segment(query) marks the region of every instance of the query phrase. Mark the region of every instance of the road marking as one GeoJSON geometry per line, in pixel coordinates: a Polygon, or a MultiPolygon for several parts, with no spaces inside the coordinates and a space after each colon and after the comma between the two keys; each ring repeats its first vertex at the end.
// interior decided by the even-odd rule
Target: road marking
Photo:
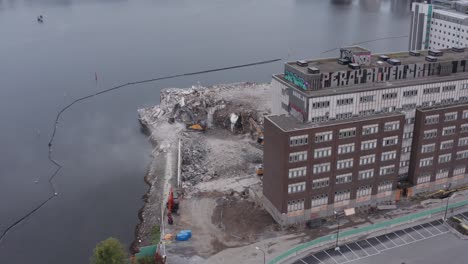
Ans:
{"type": "Polygon", "coordinates": [[[329,254],[324,250],[322,251],[329,256],[335,263],[339,264],[338,261],[337,261],[329,254]]]}
{"type": "Polygon", "coordinates": [[[430,230],[426,228],[422,225],[419,225],[430,234],[433,236],[436,235],[431,232],[430,231],[430,230]]]}
{"type": "Polygon", "coordinates": [[[371,245],[373,244],[369,242],[368,239],[364,240],[369,244],[378,252],[380,252],[380,250],[378,250],[378,249],[373,246],[375,245],[371,245]]]}
{"type": "Polygon", "coordinates": [[[379,241],[381,240],[376,237],[375,238],[376,240],[386,248],[384,249],[389,249],[389,247],[388,247],[381,241],[379,241]]]}
{"type": "Polygon", "coordinates": [[[340,251],[342,250],[337,251],[346,259],[346,262],[344,263],[351,261],[340,251]]]}
{"type": "Polygon", "coordinates": [[[383,235],[388,239],[389,239],[390,242],[395,245],[396,248],[397,244],[395,242],[394,243],[392,239],[387,236],[387,234],[383,235]]]}
{"type": "Polygon", "coordinates": [[[306,264],[309,264],[303,260],[304,259],[299,259],[300,261],[306,264]]]}
{"type": "Polygon", "coordinates": [[[359,259],[360,257],[355,253],[354,252],[351,248],[347,246],[347,243],[345,246],[359,259]]]}
{"type": "Polygon", "coordinates": [[[428,224],[430,224],[436,229],[442,233],[444,232],[438,228],[431,223],[428,224]]]}
{"type": "Polygon", "coordinates": [[[408,244],[406,241],[395,232],[393,232],[399,239],[400,237],[400,241],[401,240],[406,244],[408,244]]]}
{"type": "Polygon", "coordinates": [[[423,238],[419,240],[424,240],[422,239],[427,238],[415,229],[413,227],[409,227],[412,229],[422,237],[423,238]]]}

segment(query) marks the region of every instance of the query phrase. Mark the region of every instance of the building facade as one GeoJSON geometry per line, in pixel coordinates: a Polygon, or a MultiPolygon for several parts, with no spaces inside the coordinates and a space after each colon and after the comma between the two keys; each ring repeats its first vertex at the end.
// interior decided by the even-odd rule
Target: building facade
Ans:
{"type": "Polygon", "coordinates": [[[454,47],[468,47],[468,1],[447,1],[443,2],[444,6],[440,1],[436,4],[416,3],[412,3],[412,14],[410,22],[409,50],[440,49],[444,49],[454,47]]]}
{"type": "Polygon", "coordinates": [[[432,155],[438,160],[442,154],[441,161],[448,164],[430,168],[444,172],[443,168],[452,167],[443,184],[451,183],[455,186],[468,182],[463,167],[464,154],[458,152],[463,151],[464,145],[458,149],[458,140],[465,143],[463,132],[468,101],[468,51],[448,49],[430,52],[438,57],[430,56],[428,51],[422,51],[416,54],[400,53],[373,55],[358,47],[342,48],[339,58],[285,63],[285,73],[274,75],[272,80],[273,98],[273,115],[265,118],[264,181],[265,206],[279,223],[294,223],[332,214],[335,210],[368,206],[398,199],[403,194],[414,194],[440,187],[442,177],[435,172],[428,179],[418,181],[420,174],[428,169],[415,166],[420,160],[432,155]],[[427,130],[420,121],[427,115],[440,115],[443,120],[446,114],[452,118],[456,104],[456,120],[440,124],[441,134],[446,124],[451,130],[450,122],[455,122],[455,134],[450,136],[456,146],[450,159],[446,152],[418,153],[426,141],[420,141],[422,132],[427,130]],[[399,184],[410,188],[397,189],[399,184]],[[462,157],[458,166],[458,153],[462,157]]]}

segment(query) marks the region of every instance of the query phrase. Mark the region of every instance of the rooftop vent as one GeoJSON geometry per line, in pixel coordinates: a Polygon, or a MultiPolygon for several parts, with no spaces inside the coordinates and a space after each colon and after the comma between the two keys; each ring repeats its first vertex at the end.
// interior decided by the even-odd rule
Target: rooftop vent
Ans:
{"type": "Polygon", "coordinates": [[[320,72],[319,68],[315,67],[308,67],[308,73],[315,74],[321,73],[320,72]]]}
{"type": "Polygon", "coordinates": [[[359,64],[355,63],[352,63],[348,64],[348,67],[355,70],[362,68],[361,67],[359,64]]]}
{"type": "Polygon", "coordinates": [[[304,60],[300,60],[296,61],[296,64],[299,66],[304,67],[308,66],[308,62],[304,60]]]}
{"type": "Polygon", "coordinates": [[[460,46],[458,47],[452,47],[452,51],[456,52],[461,53],[465,51],[465,48],[460,46]]]}
{"type": "Polygon", "coordinates": [[[426,61],[431,62],[437,62],[437,58],[433,56],[426,56],[425,59],[426,61]]]}
{"type": "Polygon", "coordinates": [[[443,55],[443,52],[439,50],[429,50],[428,54],[431,56],[439,57],[443,55]]]}
{"type": "Polygon", "coordinates": [[[401,61],[396,59],[390,59],[386,61],[388,62],[388,63],[392,65],[401,65],[401,61]]]}
{"type": "Polygon", "coordinates": [[[347,59],[343,59],[341,58],[337,60],[338,62],[338,64],[345,65],[349,64],[351,62],[347,59]]]}
{"type": "Polygon", "coordinates": [[[386,55],[381,55],[377,58],[380,58],[378,59],[382,61],[386,61],[390,58],[386,55]]]}
{"type": "Polygon", "coordinates": [[[409,51],[409,55],[412,56],[419,56],[422,54],[418,51],[414,50],[413,51],[409,51]]]}

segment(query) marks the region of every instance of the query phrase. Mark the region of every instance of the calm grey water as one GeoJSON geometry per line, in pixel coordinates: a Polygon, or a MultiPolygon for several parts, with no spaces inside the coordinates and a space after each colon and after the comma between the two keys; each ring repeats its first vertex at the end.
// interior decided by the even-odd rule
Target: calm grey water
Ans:
{"type": "MultiPolygon", "coordinates": [[[[54,168],[47,160],[47,144],[56,112],[75,98],[125,82],[276,58],[287,58],[291,59],[336,56],[336,52],[321,54],[323,50],[370,39],[407,34],[409,29],[409,0],[152,0],[0,0],[0,232],[48,196],[49,190],[47,179],[54,168]],[[35,19],[41,13],[45,18],[45,23],[39,25],[35,19]],[[96,71],[99,79],[97,85],[93,77],[96,71]]],[[[199,82],[203,85],[243,81],[268,82],[272,73],[281,72],[282,62],[274,64],[176,79],[126,88],[76,105],[62,116],[54,147],[55,156],[65,167],[55,180],[60,195],[8,234],[0,244],[0,263],[87,263],[96,242],[111,236],[117,237],[128,246],[133,239],[134,227],[137,223],[137,211],[142,205],[141,196],[147,191],[143,179],[149,160],[150,146],[139,130],[136,109],[158,103],[160,89],[166,87],[188,87],[199,82]]],[[[406,50],[407,38],[369,43],[365,46],[375,51],[406,50]]]]}

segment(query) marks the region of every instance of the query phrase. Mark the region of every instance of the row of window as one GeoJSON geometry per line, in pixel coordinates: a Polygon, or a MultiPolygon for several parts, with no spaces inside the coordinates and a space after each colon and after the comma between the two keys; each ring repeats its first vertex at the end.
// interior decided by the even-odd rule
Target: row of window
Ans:
{"type": "MultiPolygon", "coordinates": [[[[434,163],[434,157],[430,157],[428,158],[420,159],[419,166],[420,167],[425,167],[432,166],[434,163]]],[[[441,164],[449,162],[452,160],[452,154],[451,153],[447,154],[439,155],[438,159],[438,163],[441,164]]],[[[468,159],[468,150],[463,150],[465,151],[458,151],[456,154],[456,160],[468,159]]]]}
{"type": "MultiPolygon", "coordinates": [[[[427,139],[436,138],[438,135],[438,130],[436,129],[431,129],[429,130],[425,130],[423,133],[423,139],[427,139]]],[[[451,126],[447,127],[444,127],[442,130],[442,136],[446,136],[455,134],[456,132],[456,126],[451,126]]],[[[468,123],[466,124],[462,124],[460,127],[460,133],[467,133],[468,131],[468,123]]]]}
{"type": "MultiPolygon", "coordinates": [[[[329,162],[325,163],[317,164],[313,165],[312,172],[314,174],[319,174],[329,172],[331,171],[331,164],[332,163],[329,162]]],[[[353,167],[353,164],[354,160],[352,159],[345,159],[347,160],[343,160],[337,161],[337,164],[336,169],[339,170],[353,167]]],[[[360,165],[366,165],[375,163],[375,155],[368,155],[370,156],[365,156],[360,158],[360,165]]],[[[395,169],[395,165],[388,165],[390,166],[385,166],[380,168],[380,175],[386,175],[394,173],[395,169]]],[[[385,157],[388,157],[394,159],[395,159],[396,155],[396,153],[394,157],[392,153],[385,157]]]]}
{"type": "MultiPolygon", "coordinates": [[[[439,119],[440,115],[436,114],[437,115],[430,115],[425,117],[425,124],[435,124],[439,123],[439,119]]],[[[458,118],[458,112],[452,112],[448,113],[445,113],[444,116],[444,122],[448,122],[457,120],[458,118]]],[[[462,119],[468,119],[468,110],[464,110],[462,114],[462,119]]]]}
{"type": "MultiPolygon", "coordinates": [[[[430,153],[435,151],[436,149],[436,143],[431,143],[433,144],[428,144],[422,145],[421,150],[422,153],[430,153]]],[[[454,140],[449,140],[445,141],[442,141],[440,144],[440,149],[443,150],[452,149],[454,145],[454,140]]],[[[467,146],[468,144],[468,137],[458,138],[458,146],[467,146]]]]}
{"type": "MultiPolygon", "coordinates": [[[[450,172],[450,168],[443,168],[438,170],[437,170],[435,174],[435,179],[437,180],[441,179],[448,178],[450,172]]],[[[420,175],[417,179],[417,184],[420,184],[430,182],[433,174],[432,172],[428,172],[420,175]]],[[[466,166],[458,166],[453,169],[453,176],[456,176],[465,174],[466,170],[466,166]]]]}

